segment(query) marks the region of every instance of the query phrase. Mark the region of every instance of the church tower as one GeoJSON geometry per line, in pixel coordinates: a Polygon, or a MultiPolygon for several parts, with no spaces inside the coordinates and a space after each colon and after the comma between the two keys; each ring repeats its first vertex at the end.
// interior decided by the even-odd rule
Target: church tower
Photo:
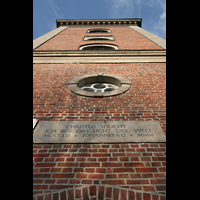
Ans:
{"type": "Polygon", "coordinates": [[[57,28],[33,41],[33,166],[33,199],[59,199],[63,200],[70,199],[136,199],[166,199],[166,41],[159,37],[141,28],[143,23],[141,18],[126,19],[64,20],[56,20],[57,28]]]}

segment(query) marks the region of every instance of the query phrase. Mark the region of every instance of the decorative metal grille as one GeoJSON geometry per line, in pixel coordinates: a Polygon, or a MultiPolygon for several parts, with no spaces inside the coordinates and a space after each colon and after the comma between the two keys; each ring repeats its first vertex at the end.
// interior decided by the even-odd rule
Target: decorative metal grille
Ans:
{"type": "Polygon", "coordinates": [[[114,40],[113,36],[85,36],[84,41],[93,40],[114,40]]]}
{"type": "Polygon", "coordinates": [[[86,91],[93,92],[97,92],[99,91],[103,93],[106,92],[115,90],[119,88],[119,87],[113,84],[105,83],[95,83],[91,84],[87,84],[81,87],[81,89],[85,90],[86,91]]]}

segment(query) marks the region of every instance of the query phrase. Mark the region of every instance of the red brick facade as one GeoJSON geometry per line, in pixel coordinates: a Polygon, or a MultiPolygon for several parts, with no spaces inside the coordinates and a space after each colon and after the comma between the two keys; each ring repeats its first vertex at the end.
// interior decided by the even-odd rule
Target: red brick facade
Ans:
{"type": "Polygon", "coordinates": [[[166,67],[165,63],[127,63],[125,64],[122,63],[118,64],[33,64],[33,70],[33,116],[41,120],[50,120],[54,121],[61,120],[70,120],[87,121],[92,120],[94,121],[101,120],[159,120],[164,131],[166,130],[166,100],[165,96],[166,92],[165,90],[166,86],[166,67]],[[93,74],[97,72],[100,71],[109,74],[114,74],[122,76],[130,80],[132,84],[131,89],[122,95],[105,98],[87,98],[80,96],[78,96],[70,92],[67,87],[68,81],[76,77],[86,74],[93,74]]]}
{"type": "MultiPolygon", "coordinates": [[[[55,195],[66,195],[68,192],[68,199],[76,199],[82,197],[82,199],[93,199],[91,198],[87,198],[90,193],[91,196],[91,190],[88,194],[88,188],[94,187],[94,196],[108,197],[105,199],[119,199],[113,196],[118,196],[120,191],[121,195],[129,196],[129,199],[135,199],[140,200],[142,195],[144,199],[160,199],[164,199],[166,187],[166,160],[165,158],[166,144],[160,143],[139,144],[127,143],[125,144],[83,144],[73,145],[69,144],[49,145],[33,145],[33,160],[34,164],[33,175],[33,193],[35,196],[35,200],[40,199],[43,195],[48,199],[55,195]],[[102,192],[96,191],[96,187],[100,190],[105,190],[102,192]],[[69,198],[72,194],[75,198],[69,198]]],[[[128,198],[120,198],[124,200],[128,198]]],[[[62,200],[67,199],[63,197],[62,200]]]]}
{"type": "MultiPolygon", "coordinates": [[[[166,135],[166,63],[137,63],[134,62],[130,63],[83,63],[33,64],[33,117],[43,121],[98,121],[102,120],[111,121],[155,120],[159,121],[164,132],[166,135]],[[107,74],[119,75],[128,79],[131,83],[131,88],[123,94],[104,98],[89,98],[77,95],[69,91],[67,87],[69,81],[78,76],[97,73],[98,72],[103,72],[107,74]]],[[[166,199],[166,143],[125,143],[113,144],[110,143],[106,144],[33,144],[33,200],[76,199],[89,199],[93,200],[104,199],[162,200],[166,199]]],[[[162,48],[129,27],[107,27],[112,33],[102,33],[105,35],[112,35],[115,41],[104,41],[98,42],[117,45],[120,50],[141,50],[146,49],[157,50],[162,48]]],[[[90,28],[84,27],[70,27],[60,33],[36,49],[37,50],[77,50],[81,45],[86,44],[95,43],[95,41],[82,41],[86,35],[96,35],[85,33],[90,28]]]]}
{"type": "MultiPolygon", "coordinates": [[[[163,49],[129,27],[107,27],[105,28],[110,30],[110,33],[89,33],[91,34],[86,33],[89,28],[85,27],[76,28],[72,27],[66,29],[44,44],[36,49],[37,50],[78,50],[81,45],[87,44],[102,43],[118,45],[116,46],[121,50],[133,50],[154,49],[163,49]],[[93,35],[111,35],[114,37],[114,41],[97,41],[99,42],[91,41],[83,41],[84,37],[86,36],[90,36],[93,35]]],[[[102,27],[97,27],[100,28],[102,27]]]]}

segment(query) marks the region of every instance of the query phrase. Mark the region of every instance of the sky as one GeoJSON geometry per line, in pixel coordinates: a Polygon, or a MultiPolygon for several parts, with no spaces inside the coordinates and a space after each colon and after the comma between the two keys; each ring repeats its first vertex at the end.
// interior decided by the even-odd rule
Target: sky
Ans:
{"type": "Polygon", "coordinates": [[[136,18],[142,18],[142,28],[166,40],[166,0],[33,0],[33,40],[57,28],[56,25],[56,19],[103,19],[136,18]]]}

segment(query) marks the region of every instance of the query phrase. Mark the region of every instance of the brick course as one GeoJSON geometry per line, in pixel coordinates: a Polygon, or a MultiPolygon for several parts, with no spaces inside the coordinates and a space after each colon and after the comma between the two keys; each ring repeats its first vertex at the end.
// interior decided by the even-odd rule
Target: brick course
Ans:
{"type": "MultiPolygon", "coordinates": [[[[38,50],[78,50],[81,45],[88,44],[104,43],[105,44],[113,44],[118,46],[119,50],[128,50],[159,49],[163,49],[157,45],[129,27],[105,27],[111,31],[111,33],[89,33],[91,34],[86,33],[89,28],[85,27],[76,28],[70,27],[68,27],[68,28],[57,35],[42,45],[35,49],[38,50]],[[83,41],[83,40],[85,36],[91,36],[93,35],[113,35],[114,39],[114,41],[83,41]]],[[[95,27],[98,28],[100,27],[95,27]]]]}

